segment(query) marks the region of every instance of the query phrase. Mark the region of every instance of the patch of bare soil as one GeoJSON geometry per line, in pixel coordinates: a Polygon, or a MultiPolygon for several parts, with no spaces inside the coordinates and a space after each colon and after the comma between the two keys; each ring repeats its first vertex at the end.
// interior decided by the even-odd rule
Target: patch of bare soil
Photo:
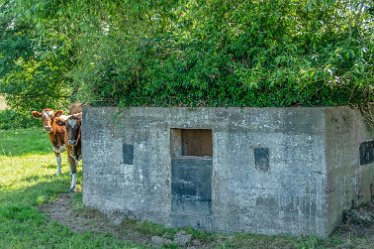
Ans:
{"type": "Polygon", "coordinates": [[[142,231],[141,225],[139,229],[136,221],[125,220],[119,224],[116,224],[106,216],[94,210],[84,209],[78,211],[73,209],[73,201],[74,193],[64,193],[59,195],[58,199],[54,202],[40,207],[41,211],[46,214],[49,219],[55,221],[68,227],[74,231],[81,232],[91,231],[89,232],[110,234],[119,239],[129,241],[135,244],[140,244],[157,248],[169,245],[175,245],[181,248],[197,249],[210,248],[208,245],[204,245],[200,240],[193,239],[191,235],[183,231],[178,231],[175,235],[165,234],[162,237],[148,234],[149,230],[142,231]]]}
{"type": "Polygon", "coordinates": [[[72,203],[72,198],[74,194],[68,193],[60,194],[59,197],[55,202],[45,205],[40,208],[41,211],[46,214],[48,218],[68,227],[74,231],[81,232],[89,231],[93,232],[114,234],[112,235],[119,239],[126,240],[138,244],[150,245],[151,237],[134,230],[130,226],[126,221],[122,222],[120,225],[116,225],[103,215],[98,212],[91,210],[85,210],[81,212],[73,210],[72,203]]]}
{"type": "MultiPolygon", "coordinates": [[[[191,238],[191,236],[182,231],[175,234],[173,238],[169,236],[169,238],[156,236],[142,232],[141,229],[137,229],[134,221],[125,220],[119,225],[115,224],[105,216],[97,211],[84,209],[79,211],[73,209],[73,198],[74,194],[68,193],[60,194],[55,202],[43,206],[39,209],[46,214],[50,219],[62,224],[77,232],[83,232],[87,231],[112,234],[116,238],[129,241],[136,244],[141,244],[158,248],[163,245],[173,243],[183,248],[211,248],[215,245],[219,245],[220,241],[211,241],[205,244],[201,241],[191,238]]],[[[367,238],[374,243],[374,204],[363,206],[344,213],[343,223],[336,230],[332,236],[341,239],[349,241],[351,237],[362,238],[367,238]]]]}
{"type": "Polygon", "coordinates": [[[374,242],[374,204],[368,204],[348,211],[343,214],[343,223],[337,229],[335,233],[339,235],[344,238],[353,236],[370,238],[371,241],[374,242]]]}

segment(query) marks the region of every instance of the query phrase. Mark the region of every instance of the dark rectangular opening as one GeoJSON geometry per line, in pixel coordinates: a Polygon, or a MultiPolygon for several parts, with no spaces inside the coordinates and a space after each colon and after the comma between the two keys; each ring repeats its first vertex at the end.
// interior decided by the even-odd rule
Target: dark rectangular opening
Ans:
{"type": "Polygon", "coordinates": [[[171,191],[172,195],[171,202],[171,221],[173,225],[178,227],[191,226],[197,228],[207,228],[211,227],[212,203],[212,182],[213,154],[212,129],[187,129],[171,128],[170,133],[171,173],[171,191]]]}
{"type": "Polygon", "coordinates": [[[124,163],[127,164],[131,164],[129,165],[133,164],[134,156],[134,146],[130,144],[123,144],[122,151],[123,151],[123,155],[124,163]]]}
{"type": "Polygon", "coordinates": [[[374,162],[374,141],[367,141],[369,142],[364,142],[360,144],[359,150],[360,156],[360,165],[370,164],[370,163],[374,162]]]}
{"type": "Polygon", "coordinates": [[[267,148],[254,148],[255,167],[256,169],[260,171],[265,172],[269,171],[269,149],[267,148]]]}
{"type": "Polygon", "coordinates": [[[213,152],[212,143],[212,130],[208,129],[181,129],[181,147],[182,156],[193,156],[202,157],[207,156],[212,157],[213,152]]]}

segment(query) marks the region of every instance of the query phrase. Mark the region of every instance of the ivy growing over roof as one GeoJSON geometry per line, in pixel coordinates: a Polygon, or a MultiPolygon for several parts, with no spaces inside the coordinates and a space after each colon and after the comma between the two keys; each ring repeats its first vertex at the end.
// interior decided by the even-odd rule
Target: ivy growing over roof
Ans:
{"type": "MultiPolygon", "coordinates": [[[[256,106],[312,106],[356,104],[363,105],[374,100],[373,93],[374,88],[373,61],[374,52],[373,41],[374,6],[371,0],[282,0],[266,1],[186,0],[170,1],[126,0],[118,1],[100,0],[83,1],[35,0],[15,1],[7,0],[8,3],[16,3],[23,8],[14,9],[19,15],[18,19],[10,19],[7,25],[0,27],[11,31],[19,21],[29,17],[33,26],[25,27],[26,33],[15,34],[14,39],[18,39],[22,53],[10,54],[5,43],[0,41],[0,60],[6,60],[15,67],[4,70],[0,65],[0,91],[11,96],[19,96],[15,86],[21,87],[31,74],[35,78],[33,68],[40,70],[41,76],[32,83],[37,89],[41,79],[48,86],[55,83],[58,94],[96,106],[256,106]]],[[[3,5],[8,10],[12,9],[3,5]]]]}

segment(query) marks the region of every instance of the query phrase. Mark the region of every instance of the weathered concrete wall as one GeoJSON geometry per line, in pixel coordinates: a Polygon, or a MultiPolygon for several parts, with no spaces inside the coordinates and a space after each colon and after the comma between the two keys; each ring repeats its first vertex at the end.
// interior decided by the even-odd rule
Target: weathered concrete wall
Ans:
{"type": "MultiPolygon", "coordinates": [[[[127,216],[171,226],[180,226],[189,225],[210,230],[230,232],[241,231],[269,234],[285,233],[298,234],[311,234],[326,236],[340,219],[343,208],[347,208],[353,197],[352,182],[357,180],[358,147],[361,139],[368,138],[368,132],[364,131],[362,135],[350,135],[351,123],[355,124],[355,128],[363,129],[362,120],[355,122],[358,112],[343,106],[341,110],[351,122],[341,123],[343,132],[334,128],[337,121],[333,117],[343,118],[331,108],[196,108],[192,110],[187,108],[89,108],[84,109],[83,130],[84,191],[83,198],[85,206],[97,209],[105,213],[127,216]],[[212,129],[213,156],[202,161],[198,158],[186,157],[175,158],[176,151],[173,147],[173,129],[212,129]],[[204,185],[199,184],[198,175],[203,175],[207,179],[204,185]],[[336,143],[345,144],[342,157],[336,143]],[[202,172],[193,176],[194,168],[202,172]],[[206,168],[200,170],[199,165],[206,168]]],[[[361,185],[370,184],[374,178],[360,166],[361,185]]],[[[369,169],[373,165],[364,165],[369,169]]]]}
{"type": "Polygon", "coordinates": [[[360,145],[365,142],[374,141],[374,130],[370,129],[359,111],[346,107],[335,107],[326,110],[326,139],[327,179],[326,191],[328,198],[328,231],[332,232],[336,225],[341,222],[343,211],[371,201],[374,194],[374,187],[369,187],[374,184],[374,162],[360,165],[360,145]]]}

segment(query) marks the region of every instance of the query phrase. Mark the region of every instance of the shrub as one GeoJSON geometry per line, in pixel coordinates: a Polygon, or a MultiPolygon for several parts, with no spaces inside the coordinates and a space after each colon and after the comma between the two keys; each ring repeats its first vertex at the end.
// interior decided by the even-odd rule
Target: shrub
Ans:
{"type": "Polygon", "coordinates": [[[32,117],[30,113],[20,112],[19,112],[7,109],[9,110],[1,110],[0,113],[0,130],[5,130],[16,129],[25,128],[36,127],[39,123],[38,121],[33,118],[32,117]]]}
{"type": "Polygon", "coordinates": [[[94,105],[112,105],[137,106],[141,105],[176,106],[296,106],[360,104],[374,100],[372,93],[374,82],[373,58],[374,50],[372,37],[373,25],[373,7],[371,3],[357,0],[345,1],[291,1],[287,0],[265,1],[228,1],[222,0],[200,1],[180,1],[168,4],[163,1],[139,1],[92,3],[88,6],[79,5],[85,16],[82,22],[83,30],[80,42],[81,49],[73,77],[80,84],[79,99],[94,105]]]}

